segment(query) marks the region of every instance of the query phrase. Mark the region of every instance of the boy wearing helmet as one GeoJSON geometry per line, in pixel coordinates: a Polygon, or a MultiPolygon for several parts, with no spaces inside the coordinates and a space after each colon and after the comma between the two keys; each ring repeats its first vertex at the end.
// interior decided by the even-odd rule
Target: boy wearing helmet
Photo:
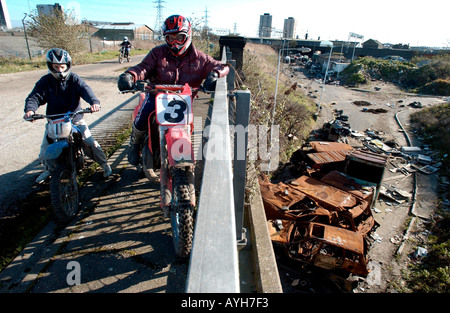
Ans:
{"type": "Polygon", "coordinates": [[[123,37],[123,42],[118,46],[121,46],[124,50],[125,48],[125,58],[128,57],[129,54],[131,49],[132,45],[130,41],[128,41],[128,37],[126,36],[123,37]]]}
{"type": "MultiPolygon", "coordinates": [[[[49,73],[40,78],[26,99],[23,118],[28,121],[40,106],[47,104],[46,115],[64,114],[70,111],[74,112],[82,109],[80,100],[81,98],[90,104],[92,112],[97,112],[101,109],[99,100],[97,99],[92,90],[79,76],[71,71],[72,60],[68,52],[62,49],[55,48],[48,51],[46,59],[49,73]]],[[[89,129],[81,114],[75,118],[73,122],[81,130],[83,141],[83,149],[88,156],[102,166],[104,173],[104,177],[108,177],[112,172],[105,155],[97,141],[92,137],[89,129]]],[[[45,166],[45,171],[36,179],[36,183],[40,183],[50,176],[49,164],[41,158],[49,144],[47,140],[47,133],[45,133],[43,139],[39,156],[42,164],[45,166]]]]}
{"type": "MultiPolygon", "coordinates": [[[[192,32],[190,23],[187,19],[180,15],[172,15],[166,19],[163,25],[163,34],[167,43],[156,47],[151,50],[141,63],[128,69],[119,76],[118,87],[120,91],[131,90],[137,80],[142,80],[149,79],[158,84],[178,84],[183,85],[187,83],[194,88],[199,87],[204,79],[208,79],[205,84],[215,81],[219,77],[225,77],[228,73],[230,68],[195,48],[192,42],[192,32]]],[[[148,118],[151,112],[155,110],[155,95],[148,96],[136,118],[132,126],[132,132],[130,140],[130,149],[128,155],[128,161],[133,165],[137,165],[139,161],[140,144],[148,129],[148,118]]]]}

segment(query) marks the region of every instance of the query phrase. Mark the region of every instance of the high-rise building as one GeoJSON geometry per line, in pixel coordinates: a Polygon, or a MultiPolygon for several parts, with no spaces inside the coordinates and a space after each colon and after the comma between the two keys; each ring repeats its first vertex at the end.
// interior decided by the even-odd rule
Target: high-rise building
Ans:
{"type": "Polygon", "coordinates": [[[289,18],[284,20],[283,37],[283,38],[287,38],[289,39],[294,38],[294,37],[296,30],[296,21],[293,17],[289,17],[289,18]]]}
{"type": "Polygon", "coordinates": [[[10,19],[9,14],[6,3],[6,0],[0,0],[0,28],[4,28],[8,29],[12,28],[10,19]]]}
{"type": "Polygon", "coordinates": [[[258,35],[260,37],[264,37],[269,38],[271,37],[272,27],[272,16],[268,13],[264,13],[264,15],[260,15],[260,21],[258,35]]]}
{"type": "Polygon", "coordinates": [[[63,12],[63,7],[58,3],[53,4],[55,5],[45,5],[41,4],[36,5],[37,10],[39,15],[50,15],[52,14],[54,10],[59,10],[57,11],[63,12]]]}

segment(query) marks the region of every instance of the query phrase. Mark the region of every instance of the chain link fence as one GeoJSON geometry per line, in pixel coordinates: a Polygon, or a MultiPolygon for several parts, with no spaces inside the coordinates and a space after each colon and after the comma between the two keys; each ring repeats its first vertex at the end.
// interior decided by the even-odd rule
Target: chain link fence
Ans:
{"type": "MultiPolygon", "coordinates": [[[[6,32],[0,32],[0,57],[9,57],[28,58],[27,39],[31,57],[38,57],[43,55],[47,52],[45,48],[40,47],[36,40],[35,40],[28,35],[26,40],[24,31],[10,31],[6,32]]],[[[119,50],[119,44],[123,41],[103,40],[97,37],[91,37],[86,40],[86,52],[99,52],[109,50],[119,50]]],[[[163,42],[150,40],[137,40],[132,41],[133,47],[137,49],[149,50],[158,45],[163,42]]]]}

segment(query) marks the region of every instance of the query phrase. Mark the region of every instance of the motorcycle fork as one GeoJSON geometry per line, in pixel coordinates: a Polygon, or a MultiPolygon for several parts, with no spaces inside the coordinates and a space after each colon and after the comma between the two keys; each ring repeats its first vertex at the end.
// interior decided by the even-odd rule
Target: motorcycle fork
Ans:
{"type": "Polygon", "coordinates": [[[77,173],[77,165],[75,161],[76,159],[76,155],[74,154],[78,153],[77,149],[73,140],[69,140],[68,153],[68,167],[71,171],[73,178],[75,178],[77,173]]]}
{"type": "Polygon", "coordinates": [[[168,127],[160,126],[159,127],[160,145],[161,165],[160,172],[161,204],[161,208],[163,209],[165,216],[168,215],[168,210],[170,209],[172,198],[172,192],[171,194],[172,187],[172,183],[169,169],[168,156],[166,144],[165,133],[168,127]]]}

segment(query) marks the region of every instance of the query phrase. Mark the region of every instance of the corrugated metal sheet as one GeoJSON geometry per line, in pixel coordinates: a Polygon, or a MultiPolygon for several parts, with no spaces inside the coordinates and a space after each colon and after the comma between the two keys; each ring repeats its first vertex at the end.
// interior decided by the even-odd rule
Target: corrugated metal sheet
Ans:
{"type": "Polygon", "coordinates": [[[336,162],[341,162],[345,161],[346,157],[349,152],[350,151],[343,150],[341,151],[327,151],[307,154],[308,157],[316,164],[324,164],[336,162]]]}
{"type": "Polygon", "coordinates": [[[367,151],[357,150],[355,150],[348,154],[348,158],[352,159],[367,163],[381,167],[385,167],[385,166],[387,162],[388,156],[378,154],[367,151]]]}
{"type": "Polygon", "coordinates": [[[354,148],[347,144],[338,142],[315,141],[314,141],[312,141],[311,143],[310,141],[310,146],[317,152],[332,151],[353,150],[353,149],[354,148]]]}

